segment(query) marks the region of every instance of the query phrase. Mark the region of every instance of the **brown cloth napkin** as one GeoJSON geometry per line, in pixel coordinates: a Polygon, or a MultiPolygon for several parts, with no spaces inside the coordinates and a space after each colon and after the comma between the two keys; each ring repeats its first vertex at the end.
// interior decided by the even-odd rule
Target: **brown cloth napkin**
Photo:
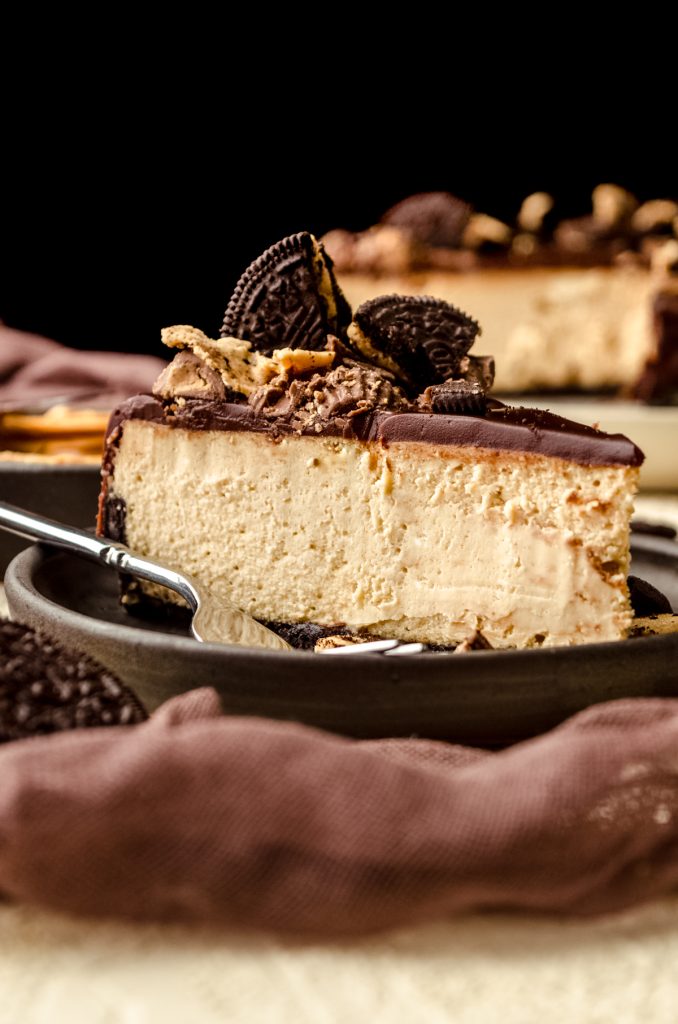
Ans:
{"type": "Polygon", "coordinates": [[[208,921],[324,935],[352,933],[415,922],[476,908],[516,908],[589,914],[608,911],[664,893],[678,882],[678,700],[626,700],[592,707],[545,736],[496,754],[420,740],[352,741],[292,723],[220,716],[215,692],[199,689],[169,702],[142,726],[68,733],[10,743],[0,750],[0,891],[7,896],[66,911],[144,919],[208,921]]]}
{"type": "MultiPolygon", "coordinates": [[[[0,412],[19,406],[27,408],[55,397],[70,404],[83,403],[108,408],[129,395],[149,390],[165,364],[160,359],[143,355],[132,355],[121,352],[89,352],[70,349],[46,338],[13,329],[0,324],[0,412]]],[[[121,338],[121,350],[134,340],[121,338]]]]}

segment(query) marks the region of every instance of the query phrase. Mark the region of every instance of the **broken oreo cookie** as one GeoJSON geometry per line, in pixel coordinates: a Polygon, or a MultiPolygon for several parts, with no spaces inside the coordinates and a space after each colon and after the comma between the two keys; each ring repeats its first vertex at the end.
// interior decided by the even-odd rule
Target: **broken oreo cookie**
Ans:
{"type": "Polygon", "coordinates": [[[1,622],[0,627],[0,742],[4,742],[81,727],[127,725],[141,722],[147,718],[147,714],[133,692],[117,680],[113,674],[86,655],[65,649],[44,635],[15,622],[1,622]]]}
{"type": "Polygon", "coordinates": [[[431,386],[426,389],[420,399],[419,404],[422,409],[438,413],[452,415],[471,415],[484,416],[487,404],[485,393],[481,384],[476,381],[456,379],[431,386]]]}
{"type": "Polygon", "coordinates": [[[667,597],[653,585],[644,580],[630,574],[627,579],[631,604],[636,617],[641,618],[659,614],[672,613],[672,607],[667,597]]]}
{"type": "Polygon", "coordinates": [[[303,650],[313,650],[320,639],[345,632],[345,626],[341,623],[327,626],[323,626],[312,622],[290,623],[279,621],[267,621],[263,624],[280,636],[289,643],[292,648],[303,650]]]}
{"type": "Polygon", "coordinates": [[[270,354],[277,348],[324,349],[328,334],[343,335],[351,318],[351,310],[334,276],[332,261],[321,244],[309,232],[302,232],[283,239],[268,249],[250,265],[240,278],[226,311],[221,332],[221,337],[234,337],[249,341],[253,349],[270,354]]]}
{"type": "Polygon", "coordinates": [[[367,301],[359,307],[348,330],[349,339],[364,357],[391,371],[407,385],[419,391],[431,384],[459,375],[461,361],[467,354],[480,330],[477,322],[452,305],[434,297],[420,296],[384,295],[367,301]]]}
{"type": "Polygon", "coordinates": [[[471,215],[472,207],[448,192],[431,192],[412,195],[393,206],[382,217],[382,223],[406,231],[414,241],[436,248],[456,248],[460,245],[464,231],[471,215]]]}

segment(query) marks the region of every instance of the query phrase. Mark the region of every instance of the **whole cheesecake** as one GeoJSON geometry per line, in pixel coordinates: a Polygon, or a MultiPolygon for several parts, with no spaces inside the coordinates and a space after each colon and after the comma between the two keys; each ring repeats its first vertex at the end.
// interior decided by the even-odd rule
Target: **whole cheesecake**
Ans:
{"type": "MultiPolygon", "coordinates": [[[[228,597],[258,619],[453,646],[478,631],[495,647],[553,646],[624,638],[633,621],[627,584],[630,516],[642,453],[626,437],[604,433],[540,411],[513,408],[487,397],[493,374],[492,358],[471,354],[479,325],[462,311],[438,299],[392,295],[369,302],[352,314],[332,275],[331,261],[310,234],[278,242],[246,272],[228,308],[221,339],[211,339],[193,327],[165,329],[164,341],[178,352],[150,395],[132,398],[117,409],[109,425],[98,531],[192,574],[211,591],[228,597]]],[[[167,592],[141,583],[125,588],[124,602],[145,605],[176,600],[167,592]]]]}
{"type": "Polygon", "coordinates": [[[473,312],[483,326],[483,339],[497,360],[496,390],[505,393],[544,391],[616,392],[650,401],[672,401],[678,393],[678,202],[657,199],[643,204],[617,185],[601,185],[593,193],[592,214],[572,220],[557,220],[553,198],[544,193],[534,193],[524,201],[513,226],[473,211],[469,205],[448,193],[426,193],[410,197],[385,213],[381,223],[363,232],[332,231],[323,239],[337,266],[340,282],[350,302],[357,305],[386,292],[435,295],[473,312]]]}

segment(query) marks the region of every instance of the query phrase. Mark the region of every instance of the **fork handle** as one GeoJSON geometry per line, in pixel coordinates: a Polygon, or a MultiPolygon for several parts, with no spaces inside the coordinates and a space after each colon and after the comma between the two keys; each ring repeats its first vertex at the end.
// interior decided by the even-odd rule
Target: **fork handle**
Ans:
{"type": "Polygon", "coordinates": [[[194,611],[198,604],[198,597],[188,579],[165,566],[132,553],[124,544],[105,538],[101,539],[79,528],[65,526],[46,517],[22,509],[0,500],[0,527],[27,539],[45,542],[56,547],[82,555],[111,568],[166,587],[180,594],[194,611]]]}

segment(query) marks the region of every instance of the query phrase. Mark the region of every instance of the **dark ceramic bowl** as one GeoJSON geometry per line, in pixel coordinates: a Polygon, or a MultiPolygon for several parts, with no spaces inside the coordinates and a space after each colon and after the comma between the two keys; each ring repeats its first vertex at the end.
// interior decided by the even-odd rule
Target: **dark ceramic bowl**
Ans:
{"type": "MultiPolygon", "coordinates": [[[[0,460],[0,500],[6,501],[29,511],[35,512],[64,523],[85,528],[94,526],[100,482],[100,469],[98,465],[55,465],[34,463],[4,462],[0,460]]],[[[4,573],[10,561],[31,543],[5,531],[0,531],[0,574],[4,573]]]]}
{"type": "MultiPolygon", "coordinates": [[[[172,695],[206,684],[218,689],[225,712],[295,720],[355,737],[416,735],[487,746],[502,745],[543,732],[588,705],[615,698],[638,696],[678,696],[678,635],[573,647],[536,650],[475,652],[467,655],[427,654],[390,658],[376,654],[352,655],[350,659],[299,652],[276,652],[198,643],[186,635],[127,616],[118,603],[117,579],[111,571],[64,553],[51,553],[36,546],[18,555],[6,575],[6,591],[13,616],[95,656],[133,687],[150,710],[172,695]]],[[[634,573],[656,584],[678,608],[678,543],[640,535],[633,540],[634,573]]]]}

